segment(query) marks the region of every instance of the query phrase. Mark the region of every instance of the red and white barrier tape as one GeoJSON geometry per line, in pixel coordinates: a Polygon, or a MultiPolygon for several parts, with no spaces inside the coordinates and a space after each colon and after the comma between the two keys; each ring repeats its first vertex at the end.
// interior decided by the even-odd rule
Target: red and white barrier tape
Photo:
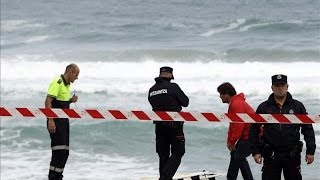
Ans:
{"type": "Polygon", "coordinates": [[[50,117],[55,118],[70,118],[79,119],[83,118],[88,119],[95,119],[118,120],[127,120],[150,121],[156,120],[157,121],[176,121],[199,122],[235,122],[258,123],[303,123],[307,124],[316,123],[320,123],[320,115],[282,114],[262,114],[230,113],[192,112],[166,112],[162,111],[157,112],[151,111],[143,111],[139,110],[135,111],[109,110],[89,109],[62,109],[30,108],[10,108],[0,107],[0,117],[13,117],[46,118],[50,117]]]}

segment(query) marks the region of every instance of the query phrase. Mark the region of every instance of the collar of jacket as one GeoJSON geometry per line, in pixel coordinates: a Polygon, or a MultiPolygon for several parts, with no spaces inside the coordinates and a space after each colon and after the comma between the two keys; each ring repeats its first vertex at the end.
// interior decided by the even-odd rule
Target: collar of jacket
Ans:
{"type": "Polygon", "coordinates": [[[170,82],[172,80],[169,78],[162,77],[158,77],[156,78],[155,79],[155,80],[158,84],[158,82],[162,82],[166,81],[170,82]]]}
{"type": "MultiPolygon", "coordinates": [[[[274,93],[273,93],[269,96],[268,101],[268,103],[271,104],[276,104],[276,102],[274,98],[274,93]]],[[[293,100],[291,99],[293,99],[291,94],[288,92],[287,91],[287,96],[285,101],[284,104],[288,103],[289,102],[293,100]]]]}

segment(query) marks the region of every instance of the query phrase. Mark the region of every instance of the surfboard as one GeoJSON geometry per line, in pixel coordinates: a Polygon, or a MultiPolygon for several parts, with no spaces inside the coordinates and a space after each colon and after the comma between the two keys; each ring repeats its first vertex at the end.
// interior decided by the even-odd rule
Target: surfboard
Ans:
{"type": "MultiPolygon", "coordinates": [[[[223,175],[221,174],[215,173],[207,171],[202,171],[202,172],[184,173],[177,173],[173,178],[173,180],[215,180],[217,176],[218,177],[223,175]]],[[[141,177],[140,180],[159,180],[159,177],[141,177]]]]}

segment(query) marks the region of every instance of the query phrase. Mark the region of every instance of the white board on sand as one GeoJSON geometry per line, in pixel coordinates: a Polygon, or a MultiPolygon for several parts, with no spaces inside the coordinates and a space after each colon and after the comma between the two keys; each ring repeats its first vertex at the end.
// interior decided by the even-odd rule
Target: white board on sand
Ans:
{"type": "MultiPolygon", "coordinates": [[[[215,180],[215,177],[223,176],[221,174],[209,172],[210,171],[201,171],[203,172],[186,173],[177,173],[173,178],[173,180],[194,180],[192,179],[199,180],[215,180]]],[[[159,180],[159,177],[154,177],[155,176],[151,177],[141,177],[140,180],[159,180]]]]}

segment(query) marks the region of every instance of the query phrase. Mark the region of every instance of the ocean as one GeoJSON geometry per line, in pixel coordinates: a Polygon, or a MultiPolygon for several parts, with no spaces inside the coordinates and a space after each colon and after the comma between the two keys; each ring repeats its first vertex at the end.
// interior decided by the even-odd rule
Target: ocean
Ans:
{"type": "MultiPolygon", "coordinates": [[[[77,94],[80,100],[70,108],[89,108],[131,110],[152,110],[147,98],[148,90],[152,86],[161,66],[173,66],[175,80],[190,99],[190,105],[182,111],[219,112],[227,112],[228,105],[222,103],[216,88],[223,82],[229,82],[234,85],[238,93],[242,92],[246,95],[247,101],[255,110],[271,93],[271,76],[279,73],[288,75],[289,93],[304,104],[309,114],[320,114],[320,2],[316,0],[175,0],[168,1],[142,0],[123,1],[109,0],[50,0],[1,0],[1,98],[0,102],[2,107],[27,107],[34,108],[43,107],[50,80],[63,73],[66,66],[71,63],[76,63],[80,68],[79,78],[71,87],[71,93],[77,94]]],[[[143,176],[156,176],[158,172],[158,156],[155,151],[154,125],[150,122],[79,119],[71,119],[70,155],[64,172],[65,180],[138,180],[143,176]]],[[[46,180],[51,156],[50,140],[46,127],[46,120],[39,118],[1,118],[0,124],[1,149],[0,180],[46,180]]],[[[207,123],[185,122],[186,153],[177,172],[193,172],[205,170],[226,174],[230,156],[226,147],[227,123],[207,123]]],[[[302,157],[302,179],[311,180],[319,179],[320,159],[320,124],[312,124],[315,130],[317,147],[314,164],[307,165],[302,157]]],[[[261,179],[261,165],[255,164],[251,155],[248,159],[255,179],[261,179]]],[[[241,172],[237,178],[242,179],[241,172]]],[[[217,179],[227,179],[223,176],[217,179]]]]}

